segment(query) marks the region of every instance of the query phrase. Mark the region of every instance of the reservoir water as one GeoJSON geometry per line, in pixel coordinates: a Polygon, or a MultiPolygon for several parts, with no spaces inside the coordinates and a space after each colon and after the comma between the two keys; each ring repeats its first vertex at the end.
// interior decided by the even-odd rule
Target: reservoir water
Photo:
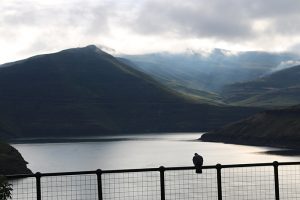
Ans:
{"type": "MultiPolygon", "coordinates": [[[[112,169],[143,168],[164,166],[168,167],[179,166],[192,166],[193,153],[197,152],[203,156],[205,165],[249,163],[256,163],[278,161],[299,161],[299,156],[282,156],[265,153],[271,151],[278,151],[279,149],[267,147],[260,147],[215,143],[200,142],[196,140],[202,133],[181,133],[179,134],[156,134],[87,138],[72,138],[73,143],[67,142],[70,138],[58,143],[37,143],[31,140],[24,144],[13,144],[18,149],[29,163],[28,167],[34,171],[47,172],[80,171],[102,169],[112,169]]],[[[40,178],[40,193],[43,200],[98,200],[98,195],[102,194],[104,200],[152,200],[161,199],[161,175],[159,171],[146,171],[140,172],[103,173],[99,184],[96,174],[45,176],[40,178]],[[97,192],[100,184],[101,193],[97,192]]],[[[260,166],[258,167],[226,168],[221,169],[222,199],[238,200],[275,199],[274,166],[260,166]]],[[[164,175],[164,182],[165,199],[176,200],[209,199],[218,200],[217,169],[211,169],[204,169],[202,174],[196,174],[194,169],[182,170],[165,170],[164,175]]],[[[287,200],[300,198],[300,164],[290,166],[280,166],[278,171],[280,199],[287,200]]],[[[13,200],[30,200],[37,199],[36,177],[16,179],[10,182],[13,186],[13,200]]]]}
{"type": "MultiPolygon", "coordinates": [[[[164,166],[168,167],[179,166],[192,166],[192,158],[195,151],[203,156],[205,165],[214,165],[218,163],[225,164],[248,163],[282,161],[300,161],[300,156],[283,156],[267,154],[267,151],[279,150],[275,148],[248,146],[217,143],[200,142],[196,140],[203,133],[178,133],[174,134],[170,133],[168,134],[159,134],[137,135],[106,137],[97,137],[97,142],[49,143],[37,143],[13,144],[14,147],[18,149],[25,159],[29,163],[28,167],[35,172],[52,172],[75,171],[102,169],[114,169],[143,168],[164,166]]],[[[81,138],[77,138],[79,142],[81,138]]]]}

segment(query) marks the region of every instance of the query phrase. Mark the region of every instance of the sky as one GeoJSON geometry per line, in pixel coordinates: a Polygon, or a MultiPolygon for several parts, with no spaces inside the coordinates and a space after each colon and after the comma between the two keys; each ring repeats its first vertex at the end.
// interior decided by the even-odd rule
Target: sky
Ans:
{"type": "Polygon", "coordinates": [[[197,50],[219,48],[237,51],[246,51],[253,50],[277,52],[282,51],[300,52],[300,0],[183,0],[45,0],[0,0],[0,64],[39,54],[53,52],[68,48],[79,47],[95,44],[105,49],[113,49],[115,53],[132,54],[140,54],[165,51],[170,52],[184,52],[189,49],[197,50]]]}

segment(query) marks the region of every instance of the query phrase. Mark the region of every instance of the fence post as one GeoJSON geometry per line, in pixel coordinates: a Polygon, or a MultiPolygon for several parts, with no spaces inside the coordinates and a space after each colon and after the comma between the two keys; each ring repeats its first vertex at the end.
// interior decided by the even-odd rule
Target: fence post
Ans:
{"type": "Polygon", "coordinates": [[[36,180],[36,188],[37,200],[41,200],[41,174],[42,173],[38,172],[35,174],[36,180]]]}
{"type": "Polygon", "coordinates": [[[160,182],[161,196],[161,200],[165,200],[165,179],[164,175],[165,167],[161,166],[160,168],[159,166],[160,176],[160,182]]]}
{"type": "Polygon", "coordinates": [[[222,200],[222,181],[221,172],[222,166],[221,164],[217,164],[216,166],[217,172],[217,178],[218,194],[218,200],[222,200]]]}
{"type": "Polygon", "coordinates": [[[96,171],[97,179],[98,196],[98,200],[103,200],[102,187],[102,171],[101,169],[97,169],[96,171]]]}
{"type": "Polygon", "coordinates": [[[274,175],[275,191],[275,199],[278,200],[280,199],[279,190],[279,182],[278,173],[278,169],[279,163],[276,161],[273,162],[274,170],[274,175]]]}

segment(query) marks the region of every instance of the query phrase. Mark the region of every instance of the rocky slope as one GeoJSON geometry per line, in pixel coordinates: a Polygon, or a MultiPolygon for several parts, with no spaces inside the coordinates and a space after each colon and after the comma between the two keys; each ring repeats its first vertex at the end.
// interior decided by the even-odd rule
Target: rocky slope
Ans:
{"type": "Polygon", "coordinates": [[[10,145],[2,141],[0,141],[0,175],[19,174],[28,174],[33,173],[26,167],[27,163],[16,149],[10,145]]]}

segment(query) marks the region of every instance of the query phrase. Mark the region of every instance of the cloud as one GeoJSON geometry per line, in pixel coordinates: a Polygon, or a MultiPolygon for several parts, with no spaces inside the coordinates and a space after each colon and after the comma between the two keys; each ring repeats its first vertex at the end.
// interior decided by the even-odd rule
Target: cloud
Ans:
{"type": "MultiPolygon", "coordinates": [[[[89,42],[94,43],[95,38],[102,36],[106,36],[110,34],[110,28],[109,21],[110,17],[114,15],[114,4],[104,1],[83,1],[79,0],[67,1],[57,0],[49,1],[27,0],[29,1],[11,0],[4,0],[0,6],[0,43],[3,48],[0,52],[3,57],[7,56],[7,61],[12,57],[19,57],[55,50],[85,45],[89,42]]],[[[0,60],[0,63],[6,61],[0,60]]]]}
{"type": "Polygon", "coordinates": [[[146,34],[172,34],[180,36],[195,37],[202,37],[225,38],[223,39],[231,38],[250,37],[252,34],[251,27],[249,27],[246,20],[238,20],[240,21],[233,20],[234,16],[232,11],[229,8],[227,11],[217,14],[216,7],[221,5],[214,5],[211,7],[207,6],[203,1],[195,1],[193,0],[189,1],[169,0],[163,1],[155,0],[153,1],[147,1],[143,6],[137,15],[136,20],[132,22],[132,24],[136,31],[146,34]]]}
{"type": "Polygon", "coordinates": [[[300,1],[296,0],[263,0],[265,1],[257,0],[213,0],[209,1],[203,0],[191,0],[187,1],[175,0],[146,0],[142,6],[132,25],[136,31],[142,34],[173,34],[179,37],[197,37],[210,38],[227,41],[235,41],[254,40],[262,35],[269,35],[280,34],[295,35],[300,33],[300,28],[298,25],[300,18],[299,12],[300,6],[300,1]],[[265,21],[264,25],[268,26],[267,29],[256,27],[257,22],[265,21]]]}
{"type": "Polygon", "coordinates": [[[279,65],[272,69],[270,73],[271,73],[285,69],[299,65],[300,65],[300,60],[290,60],[286,61],[282,61],[279,65]]]}
{"type": "Polygon", "coordinates": [[[109,7],[113,5],[102,2],[98,3],[91,3],[94,1],[81,1],[75,0],[71,3],[70,1],[62,2],[64,1],[59,1],[55,4],[50,4],[40,3],[44,1],[31,0],[27,1],[11,0],[13,1],[8,1],[0,6],[1,16],[1,23],[3,26],[19,28],[23,27],[27,27],[31,29],[44,27],[45,28],[49,27],[66,28],[70,27],[75,28],[88,29],[91,27],[95,27],[96,30],[99,25],[103,27],[102,31],[108,30],[107,22],[108,14],[109,7]],[[94,21],[98,21],[98,26],[94,26],[94,21]]]}
{"type": "Polygon", "coordinates": [[[45,53],[72,47],[82,46],[90,44],[101,44],[125,53],[141,53],[153,51],[177,51],[189,48],[210,48],[214,47],[235,50],[257,50],[276,51],[285,50],[300,42],[300,13],[300,0],[188,0],[184,1],[178,0],[49,0],[0,0],[0,43],[1,47],[0,52],[0,63],[6,62],[41,53],[45,53]]]}
{"type": "Polygon", "coordinates": [[[294,44],[289,47],[289,51],[294,52],[300,55],[300,43],[295,43],[297,44],[294,44]]]}

